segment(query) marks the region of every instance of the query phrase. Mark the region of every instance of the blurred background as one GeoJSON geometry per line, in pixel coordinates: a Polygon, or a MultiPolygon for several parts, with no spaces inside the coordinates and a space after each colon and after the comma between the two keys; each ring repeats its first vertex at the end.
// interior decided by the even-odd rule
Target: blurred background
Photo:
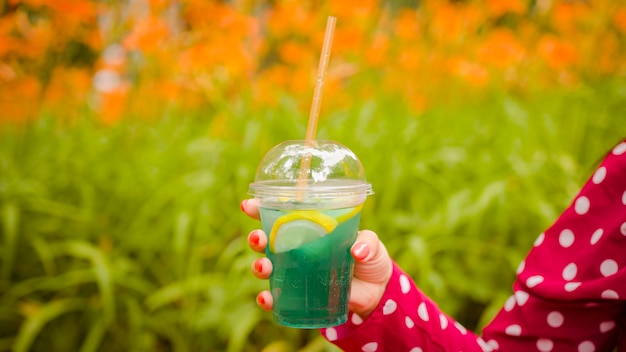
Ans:
{"type": "Polygon", "coordinates": [[[517,267],[535,239],[567,206],[609,148],[626,135],[626,4],[616,0],[373,0],[347,1],[231,0],[0,0],[0,351],[229,351],[300,352],[337,351],[314,331],[290,329],[273,324],[271,314],[255,307],[255,295],[268,284],[251,276],[249,266],[258,255],[246,247],[246,234],[260,225],[244,216],[238,207],[264,153],[283,140],[304,138],[327,16],[338,17],[317,136],[340,141],[358,154],[376,193],[365,205],[362,224],[378,233],[394,258],[444,311],[478,333],[508,297],[517,267]]]}

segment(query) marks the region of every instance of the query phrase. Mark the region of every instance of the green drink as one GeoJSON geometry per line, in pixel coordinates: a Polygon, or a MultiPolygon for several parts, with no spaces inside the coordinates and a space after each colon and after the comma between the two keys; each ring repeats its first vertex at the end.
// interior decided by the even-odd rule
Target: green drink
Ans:
{"type": "Polygon", "coordinates": [[[254,182],[250,184],[250,193],[259,199],[262,226],[269,239],[266,253],[274,267],[269,281],[273,299],[274,321],[280,324],[300,328],[318,328],[339,325],[347,320],[349,295],[354,264],[350,249],[356,239],[362,207],[367,195],[372,194],[371,185],[366,181],[361,163],[349,149],[334,141],[316,141],[312,144],[304,141],[288,141],[277,146],[268,152],[259,167],[254,182]]]}
{"type": "Polygon", "coordinates": [[[312,328],[332,326],[344,323],[347,318],[347,309],[354,262],[349,250],[356,238],[359,224],[361,206],[341,209],[319,211],[286,211],[275,209],[261,208],[261,215],[264,231],[271,236],[266,251],[268,258],[272,261],[274,269],[270,278],[270,289],[275,300],[274,307],[275,321],[284,325],[305,328],[312,328]]]}

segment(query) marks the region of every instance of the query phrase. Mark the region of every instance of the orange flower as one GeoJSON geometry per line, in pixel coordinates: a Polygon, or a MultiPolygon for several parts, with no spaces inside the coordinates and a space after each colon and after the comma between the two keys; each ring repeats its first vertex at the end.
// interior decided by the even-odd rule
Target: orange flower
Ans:
{"type": "Polygon", "coordinates": [[[555,27],[560,33],[575,33],[583,20],[588,20],[590,13],[590,8],[583,2],[576,2],[573,1],[569,2],[562,2],[555,5],[553,9],[552,20],[555,27]]]}
{"type": "Polygon", "coordinates": [[[365,49],[366,51],[364,56],[367,63],[373,66],[380,66],[384,65],[389,56],[390,47],[391,41],[389,37],[383,34],[375,34],[373,37],[369,47],[365,49]]]}
{"type": "Polygon", "coordinates": [[[486,0],[486,6],[489,16],[493,18],[497,18],[509,13],[514,14],[522,15],[527,11],[527,7],[526,3],[521,0],[486,0]]]}
{"type": "Polygon", "coordinates": [[[168,37],[169,31],[167,24],[160,18],[155,16],[151,16],[149,17],[138,21],[129,35],[123,40],[123,46],[130,50],[139,50],[145,53],[153,53],[163,42],[168,37]]]}
{"type": "Polygon", "coordinates": [[[312,62],[313,53],[309,49],[309,47],[293,40],[289,40],[284,43],[278,48],[279,57],[286,63],[290,65],[301,65],[312,62]]]}
{"type": "Polygon", "coordinates": [[[118,89],[100,94],[100,104],[99,108],[100,118],[103,123],[107,125],[114,125],[120,121],[126,109],[129,88],[126,84],[120,86],[118,89]]]}
{"type": "Polygon", "coordinates": [[[455,58],[450,60],[450,69],[452,73],[464,79],[464,80],[472,85],[480,87],[485,86],[489,83],[490,78],[489,73],[484,67],[474,62],[469,61],[461,58],[455,58]]]}
{"type": "Polygon", "coordinates": [[[474,3],[468,3],[463,5],[459,4],[453,4],[445,2],[433,2],[430,10],[431,21],[429,29],[436,38],[445,43],[456,42],[475,32],[479,26],[483,24],[484,19],[479,8],[474,3]]]}
{"type": "Polygon", "coordinates": [[[362,19],[370,16],[378,9],[378,0],[344,0],[340,1],[333,1],[329,3],[330,9],[330,14],[337,17],[339,21],[348,22],[352,22],[353,19],[362,19]]]}
{"type": "Polygon", "coordinates": [[[615,13],[613,17],[613,23],[618,30],[623,34],[626,34],[626,7],[620,7],[615,13]]]}
{"type": "Polygon", "coordinates": [[[268,26],[271,36],[278,38],[289,36],[300,36],[311,37],[311,35],[317,27],[314,12],[305,7],[302,3],[293,1],[294,2],[281,2],[277,4],[269,11],[268,26]]]}
{"type": "Polygon", "coordinates": [[[544,35],[540,40],[537,46],[537,53],[547,64],[550,68],[557,69],[565,69],[570,67],[577,63],[579,59],[579,53],[576,47],[572,43],[558,38],[552,35],[544,35]]]}
{"type": "Polygon", "coordinates": [[[420,24],[418,20],[418,15],[417,11],[405,9],[400,11],[395,19],[394,24],[394,32],[399,38],[403,40],[412,41],[416,40],[420,37],[421,33],[420,24]]]}
{"type": "MultiPolygon", "coordinates": [[[[352,53],[360,56],[360,54],[364,40],[364,32],[358,28],[346,26],[339,25],[338,24],[334,34],[332,52],[334,54],[340,55],[352,53]]],[[[319,51],[321,51],[321,45],[319,51]]]]}
{"type": "Polygon", "coordinates": [[[35,77],[31,75],[15,79],[6,83],[0,83],[0,122],[25,122],[32,119],[37,116],[39,107],[39,97],[41,90],[41,82],[35,77]]]}
{"type": "Polygon", "coordinates": [[[479,61],[491,66],[503,69],[520,63],[525,58],[525,49],[513,33],[507,29],[496,29],[488,34],[487,38],[481,43],[477,49],[477,56],[479,61]]]}

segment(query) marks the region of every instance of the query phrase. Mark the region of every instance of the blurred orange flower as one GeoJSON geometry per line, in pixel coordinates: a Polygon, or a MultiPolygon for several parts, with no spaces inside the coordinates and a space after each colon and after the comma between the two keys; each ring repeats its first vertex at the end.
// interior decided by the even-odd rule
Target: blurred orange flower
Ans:
{"type": "Polygon", "coordinates": [[[402,9],[398,14],[394,22],[394,33],[399,38],[406,41],[415,41],[419,39],[422,34],[420,26],[420,22],[418,20],[418,13],[416,10],[402,9]]]}
{"type": "Polygon", "coordinates": [[[506,14],[516,14],[520,15],[525,13],[527,10],[527,3],[521,0],[486,0],[485,4],[488,12],[489,16],[493,18],[497,18],[502,16],[506,14]]]}
{"type": "Polygon", "coordinates": [[[569,68],[578,62],[580,56],[576,47],[570,42],[559,38],[553,35],[548,34],[543,36],[539,41],[537,47],[537,53],[547,64],[550,68],[557,69],[565,69],[569,68]]]}
{"type": "Polygon", "coordinates": [[[477,57],[479,61],[493,67],[504,69],[520,63],[525,58],[526,54],[524,46],[519,41],[512,31],[508,29],[501,28],[495,29],[489,33],[485,39],[477,48],[477,57]]]}
{"type": "Polygon", "coordinates": [[[133,29],[125,38],[123,42],[123,46],[129,50],[138,50],[147,54],[154,53],[159,47],[168,37],[169,29],[164,20],[156,16],[150,16],[144,19],[138,20],[133,29]]]}
{"type": "Polygon", "coordinates": [[[620,7],[615,13],[613,17],[613,23],[618,30],[623,34],[626,34],[626,7],[620,7]]]}
{"type": "Polygon", "coordinates": [[[451,72],[462,78],[463,80],[472,85],[478,87],[486,86],[489,82],[490,78],[489,73],[484,67],[477,63],[466,60],[462,58],[452,58],[450,61],[450,68],[451,72]]]}

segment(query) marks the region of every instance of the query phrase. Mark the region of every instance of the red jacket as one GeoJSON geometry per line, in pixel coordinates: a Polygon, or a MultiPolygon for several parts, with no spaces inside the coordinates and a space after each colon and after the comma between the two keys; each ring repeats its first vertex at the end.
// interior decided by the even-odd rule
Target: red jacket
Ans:
{"type": "Polygon", "coordinates": [[[626,216],[626,140],[611,151],[571,204],[550,228],[539,236],[525,259],[519,266],[513,292],[493,321],[486,326],[481,337],[474,334],[446,315],[418,289],[409,277],[396,265],[384,296],[375,311],[365,321],[351,312],[348,322],[340,326],[321,330],[325,338],[346,351],[383,352],[472,352],[476,351],[539,352],[609,352],[616,348],[620,352],[626,352],[626,216]]]}

